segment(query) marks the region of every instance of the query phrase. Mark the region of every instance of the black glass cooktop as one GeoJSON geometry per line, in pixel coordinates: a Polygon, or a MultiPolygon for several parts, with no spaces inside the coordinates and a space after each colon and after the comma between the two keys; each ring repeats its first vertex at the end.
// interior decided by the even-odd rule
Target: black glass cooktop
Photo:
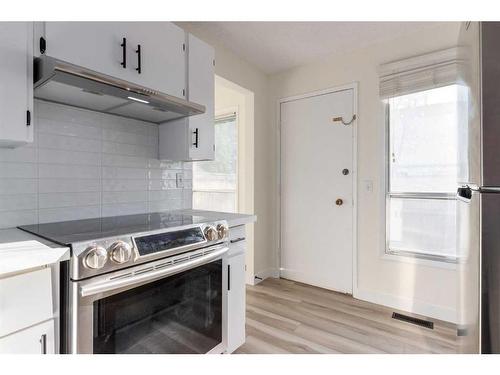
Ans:
{"type": "Polygon", "coordinates": [[[168,213],[159,212],[157,213],[141,214],[78,220],[52,223],[28,225],[17,227],[23,230],[62,245],[68,246],[73,243],[96,240],[102,238],[132,234],[142,232],[146,232],[192,224],[201,224],[210,221],[201,216],[168,213]]]}

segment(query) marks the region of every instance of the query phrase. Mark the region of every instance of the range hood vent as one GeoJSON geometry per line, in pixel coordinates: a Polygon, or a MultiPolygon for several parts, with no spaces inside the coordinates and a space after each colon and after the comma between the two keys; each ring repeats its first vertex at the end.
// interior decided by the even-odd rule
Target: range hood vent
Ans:
{"type": "Polygon", "coordinates": [[[115,78],[53,58],[49,56],[44,55],[34,60],[35,81],[34,90],[34,97],[38,99],[131,118],[156,123],[161,123],[172,120],[204,113],[205,106],[195,103],[115,78]]]}

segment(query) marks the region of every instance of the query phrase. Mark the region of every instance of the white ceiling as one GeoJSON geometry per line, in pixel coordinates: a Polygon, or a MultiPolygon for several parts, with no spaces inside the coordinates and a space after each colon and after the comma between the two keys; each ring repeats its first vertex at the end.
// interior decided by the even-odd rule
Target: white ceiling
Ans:
{"type": "Polygon", "coordinates": [[[268,74],[274,73],[317,60],[332,53],[346,52],[401,35],[416,32],[421,29],[436,26],[434,22],[178,22],[179,26],[184,26],[200,35],[207,35],[210,40],[216,40],[242,58],[252,63],[268,74]]]}

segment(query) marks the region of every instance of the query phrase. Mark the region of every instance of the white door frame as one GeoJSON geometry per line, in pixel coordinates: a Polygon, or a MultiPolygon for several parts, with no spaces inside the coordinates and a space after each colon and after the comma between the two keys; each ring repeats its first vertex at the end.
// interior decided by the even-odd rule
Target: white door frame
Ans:
{"type": "Polygon", "coordinates": [[[281,137],[282,133],[281,124],[281,105],[284,103],[301,99],[353,89],[353,113],[357,115],[352,124],[353,128],[352,160],[353,164],[352,173],[353,177],[352,192],[353,199],[352,210],[352,270],[352,286],[353,296],[356,297],[358,288],[357,267],[357,255],[358,251],[357,242],[357,202],[358,198],[357,191],[358,167],[357,162],[357,130],[359,122],[358,105],[358,82],[354,82],[349,84],[311,92],[279,99],[277,105],[277,130],[278,134],[277,139],[277,169],[278,181],[276,195],[278,197],[277,212],[278,243],[277,270],[278,277],[280,276],[281,264],[282,227],[281,190],[282,181],[281,158],[281,137]]]}

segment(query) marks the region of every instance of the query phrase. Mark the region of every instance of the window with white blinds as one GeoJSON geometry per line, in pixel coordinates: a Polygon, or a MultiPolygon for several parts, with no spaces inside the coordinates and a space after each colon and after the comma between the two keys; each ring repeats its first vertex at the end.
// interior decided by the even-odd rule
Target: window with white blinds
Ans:
{"type": "Polygon", "coordinates": [[[467,92],[464,86],[460,85],[460,65],[457,55],[456,49],[450,49],[387,64],[381,67],[380,88],[380,96],[384,101],[386,108],[387,142],[387,158],[386,223],[387,227],[386,252],[391,254],[406,255],[445,261],[455,261],[457,257],[455,198],[458,169],[458,149],[459,123],[467,114],[467,92]]]}

